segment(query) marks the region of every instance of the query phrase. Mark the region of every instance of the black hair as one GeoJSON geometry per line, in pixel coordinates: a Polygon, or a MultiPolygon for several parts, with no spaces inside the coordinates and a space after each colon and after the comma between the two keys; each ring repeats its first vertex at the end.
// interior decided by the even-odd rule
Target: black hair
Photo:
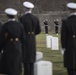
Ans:
{"type": "Polygon", "coordinates": [[[7,17],[13,19],[11,18],[15,18],[15,16],[13,15],[8,15],[7,13],[7,17]]]}

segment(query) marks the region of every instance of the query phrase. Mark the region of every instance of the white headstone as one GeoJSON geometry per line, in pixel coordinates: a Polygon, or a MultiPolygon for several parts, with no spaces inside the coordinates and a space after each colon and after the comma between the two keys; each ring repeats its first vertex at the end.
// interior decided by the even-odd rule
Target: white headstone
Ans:
{"type": "Polygon", "coordinates": [[[43,56],[43,53],[38,51],[36,53],[36,61],[38,61],[42,60],[43,56]]]}
{"type": "Polygon", "coordinates": [[[59,41],[58,37],[52,37],[52,41],[50,42],[52,42],[52,46],[51,49],[54,50],[59,50],[59,41]]]}
{"type": "Polygon", "coordinates": [[[46,38],[46,46],[47,48],[51,48],[51,42],[52,36],[51,35],[47,35],[46,38]]]}
{"type": "Polygon", "coordinates": [[[40,62],[36,62],[34,65],[34,75],[52,75],[52,62],[48,61],[38,61],[40,62]]]}

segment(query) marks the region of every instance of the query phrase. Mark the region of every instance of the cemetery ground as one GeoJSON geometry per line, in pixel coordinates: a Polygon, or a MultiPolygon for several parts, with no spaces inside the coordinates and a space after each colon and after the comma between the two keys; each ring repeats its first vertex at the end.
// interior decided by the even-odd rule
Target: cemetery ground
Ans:
{"type": "Polygon", "coordinates": [[[64,69],[63,60],[63,55],[61,55],[60,50],[61,46],[60,48],[60,35],[57,36],[55,33],[49,33],[49,35],[56,36],[59,38],[59,50],[51,50],[51,48],[47,48],[46,45],[46,37],[45,33],[42,33],[36,36],[37,50],[37,51],[41,51],[43,54],[43,60],[45,60],[49,61],[53,63],[53,75],[67,75],[67,72],[65,68],[64,69]]]}

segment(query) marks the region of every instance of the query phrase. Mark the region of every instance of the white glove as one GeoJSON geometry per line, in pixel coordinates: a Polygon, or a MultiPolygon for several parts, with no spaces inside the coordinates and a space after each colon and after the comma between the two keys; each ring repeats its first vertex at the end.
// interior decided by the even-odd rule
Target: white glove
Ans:
{"type": "Polygon", "coordinates": [[[61,54],[64,55],[65,49],[66,48],[61,48],[61,54]]]}
{"type": "Polygon", "coordinates": [[[3,50],[1,50],[2,55],[3,54],[3,50]]]}

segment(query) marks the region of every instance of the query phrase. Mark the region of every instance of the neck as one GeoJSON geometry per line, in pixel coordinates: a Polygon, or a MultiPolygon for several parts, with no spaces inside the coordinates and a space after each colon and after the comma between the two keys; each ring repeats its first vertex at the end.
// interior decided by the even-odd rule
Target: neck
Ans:
{"type": "Polygon", "coordinates": [[[30,13],[32,13],[32,11],[30,10],[28,11],[26,11],[25,14],[30,13]]]}
{"type": "Polygon", "coordinates": [[[11,18],[13,19],[8,19],[8,21],[15,21],[15,18],[11,18]]]}

